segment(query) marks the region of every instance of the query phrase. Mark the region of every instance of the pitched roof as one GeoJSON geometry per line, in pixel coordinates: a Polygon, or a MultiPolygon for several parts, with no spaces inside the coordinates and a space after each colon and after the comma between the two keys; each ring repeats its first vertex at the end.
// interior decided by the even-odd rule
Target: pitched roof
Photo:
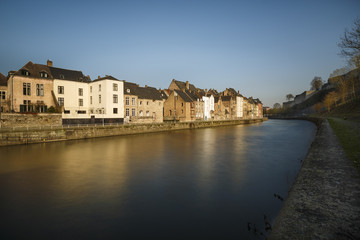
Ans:
{"type": "Polygon", "coordinates": [[[221,96],[221,100],[224,101],[230,101],[232,97],[230,96],[221,96]]]}
{"type": "Polygon", "coordinates": [[[22,72],[25,70],[29,72],[29,77],[40,78],[41,78],[40,73],[47,73],[48,75],[47,79],[60,79],[74,81],[85,82],[89,82],[91,81],[89,77],[84,75],[81,71],[71,70],[58,68],[50,66],[39,64],[35,64],[30,61],[28,63],[24,65],[24,66],[14,73],[14,75],[20,76],[24,76],[22,72]]]}
{"type": "Polygon", "coordinates": [[[134,83],[124,81],[124,94],[136,95],[140,99],[163,100],[161,99],[163,99],[160,92],[155,88],[151,87],[138,87],[140,86],[134,83]]]}
{"type": "Polygon", "coordinates": [[[0,74],[0,86],[7,86],[7,77],[1,73],[0,74]]]}
{"type": "Polygon", "coordinates": [[[174,90],[178,96],[179,96],[186,102],[193,102],[194,100],[184,92],[180,90],[174,90]]]}
{"type": "Polygon", "coordinates": [[[106,75],[105,77],[95,79],[95,80],[92,81],[94,82],[104,80],[110,80],[121,81],[123,80],[119,80],[114,77],[110,75],[106,75]]]}
{"type": "MultiPolygon", "coordinates": [[[[175,84],[180,88],[178,89],[187,89],[186,86],[186,82],[179,81],[174,79],[175,84]]],[[[192,84],[189,84],[189,90],[190,90],[194,92],[198,89],[192,84]]]]}
{"type": "Polygon", "coordinates": [[[53,78],[50,70],[48,66],[47,65],[35,64],[30,61],[23,66],[23,67],[16,71],[15,71],[14,75],[19,76],[23,76],[23,70],[25,70],[29,72],[29,77],[39,78],[41,77],[39,73],[44,72],[48,74],[48,78],[51,79],[53,78]]]}
{"type": "Polygon", "coordinates": [[[168,97],[167,93],[163,90],[161,90],[160,93],[162,99],[166,100],[168,97]]]}
{"type": "Polygon", "coordinates": [[[84,74],[80,71],[64,69],[53,67],[48,67],[50,70],[53,78],[56,79],[68,80],[72,81],[83,82],[90,82],[91,80],[88,76],[82,75],[84,74]]]}

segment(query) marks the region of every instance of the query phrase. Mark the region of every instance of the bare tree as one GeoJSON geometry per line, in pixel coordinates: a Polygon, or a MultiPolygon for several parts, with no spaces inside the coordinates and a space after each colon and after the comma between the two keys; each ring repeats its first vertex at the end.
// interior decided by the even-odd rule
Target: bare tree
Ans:
{"type": "Polygon", "coordinates": [[[286,97],[286,98],[289,102],[290,100],[295,98],[294,97],[292,94],[287,94],[286,97]]]}
{"type": "Polygon", "coordinates": [[[311,82],[310,84],[311,86],[311,90],[318,90],[322,87],[323,83],[322,78],[317,76],[315,76],[311,82]]]}
{"type": "Polygon", "coordinates": [[[345,29],[344,35],[341,39],[340,43],[338,43],[338,45],[341,50],[341,55],[348,58],[352,59],[352,62],[358,67],[360,67],[360,18],[354,21],[354,25],[355,25],[351,30],[345,29]]]}

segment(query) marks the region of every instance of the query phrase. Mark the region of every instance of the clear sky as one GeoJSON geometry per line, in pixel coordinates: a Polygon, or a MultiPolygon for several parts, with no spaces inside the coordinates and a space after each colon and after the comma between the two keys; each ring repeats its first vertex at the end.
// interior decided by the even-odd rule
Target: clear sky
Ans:
{"type": "Polygon", "coordinates": [[[214,88],[220,91],[231,86],[247,97],[260,98],[266,106],[272,106],[276,102],[282,103],[287,93],[298,94],[310,88],[310,83],[314,76],[320,76],[326,81],[333,70],[346,65],[346,61],[338,55],[339,51],[337,45],[346,28],[351,28],[355,19],[360,16],[360,0],[262,1],[198,1],[194,0],[166,1],[137,0],[123,1],[80,1],[72,0],[50,1],[32,1],[0,0],[0,72],[6,75],[11,70],[18,70],[30,60],[35,63],[46,64],[47,59],[51,59],[56,67],[79,70],[95,79],[99,75],[111,75],[119,79],[160,88],[168,88],[172,78],[192,83],[199,88],[214,88]]]}

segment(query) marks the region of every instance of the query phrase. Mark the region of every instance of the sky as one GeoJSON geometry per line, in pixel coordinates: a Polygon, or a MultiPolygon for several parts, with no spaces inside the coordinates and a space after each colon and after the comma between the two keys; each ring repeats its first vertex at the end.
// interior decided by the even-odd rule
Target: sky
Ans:
{"type": "Polygon", "coordinates": [[[343,67],[347,64],[345,59],[338,55],[340,51],[337,45],[346,28],[351,29],[355,19],[360,17],[360,0],[262,1],[258,0],[246,1],[198,1],[194,0],[171,1],[132,0],[128,1],[78,1],[72,0],[50,1],[30,1],[0,0],[0,72],[6,75],[12,70],[18,70],[29,61],[45,65],[48,58],[52,60],[55,67],[78,70],[94,79],[100,76],[110,75],[118,79],[159,88],[168,88],[172,79],[187,81],[202,89],[214,88],[220,91],[232,87],[247,97],[259,98],[267,106],[284,102],[286,94],[299,94],[310,88],[310,82],[316,76],[320,76],[325,82],[333,70],[343,67]]]}

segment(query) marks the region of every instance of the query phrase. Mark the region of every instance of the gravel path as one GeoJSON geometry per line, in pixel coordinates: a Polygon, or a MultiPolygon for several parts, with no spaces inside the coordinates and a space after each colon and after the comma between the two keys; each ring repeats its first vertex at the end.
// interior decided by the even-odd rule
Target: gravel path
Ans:
{"type": "Polygon", "coordinates": [[[341,240],[350,239],[360,239],[360,174],[353,166],[351,161],[346,158],[345,154],[327,120],[324,120],[321,125],[303,165],[275,222],[272,232],[268,239],[337,239],[341,240]]]}

